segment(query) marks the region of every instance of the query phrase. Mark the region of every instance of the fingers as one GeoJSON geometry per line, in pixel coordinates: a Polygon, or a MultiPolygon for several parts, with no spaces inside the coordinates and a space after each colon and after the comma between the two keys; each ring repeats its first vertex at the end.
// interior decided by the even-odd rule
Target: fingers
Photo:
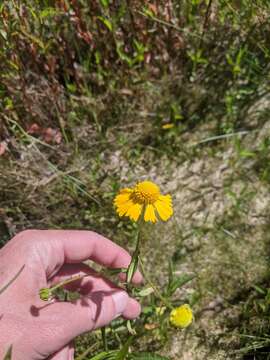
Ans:
{"type": "Polygon", "coordinates": [[[56,275],[50,280],[49,285],[50,287],[63,281],[79,276],[87,276],[77,280],[73,281],[65,286],[66,289],[72,291],[77,291],[83,294],[87,294],[91,291],[107,290],[113,288],[117,288],[117,286],[87,265],[82,263],[80,264],[67,264],[63,265],[56,275]]]}
{"type": "Polygon", "coordinates": [[[83,264],[69,264],[64,266],[58,274],[51,280],[57,282],[78,274],[88,274],[90,275],[71,284],[73,291],[79,287],[84,295],[82,298],[74,302],[57,302],[46,307],[40,311],[41,320],[47,325],[42,328],[44,332],[43,338],[47,338],[46,343],[55,345],[55,342],[49,340],[52,338],[59,340],[58,347],[62,346],[75,337],[83,333],[106,325],[119,316],[122,316],[129,319],[133,319],[139,315],[141,309],[137,301],[129,297],[126,292],[116,287],[113,283],[97,274],[94,270],[83,264]],[[58,323],[57,329],[51,325],[58,323]],[[54,319],[53,323],[46,319],[54,319]]]}
{"type": "MultiPolygon", "coordinates": [[[[79,275],[88,275],[88,276],[68,284],[66,288],[71,291],[77,291],[83,295],[88,296],[96,292],[109,292],[122,290],[112,282],[99,274],[88,266],[84,264],[65,264],[53,279],[52,279],[51,283],[52,287],[53,285],[70,278],[79,275]]],[[[125,310],[122,314],[124,318],[131,319],[137,317],[141,310],[139,303],[136,300],[129,297],[127,306],[125,310]]]]}
{"type": "MultiPolygon", "coordinates": [[[[17,238],[24,238],[25,240],[32,241],[32,246],[35,246],[38,253],[42,260],[42,263],[45,268],[48,277],[53,276],[61,267],[65,263],[79,263],[88,259],[90,259],[104,266],[111,268],[127,268],[130,262],[131,258],[127,251],[122,248],[108,239],[94,232],[88,231],[66,230],[28,230],[18,235],[17,238]]],[[[137,271],[133,279],[135,283],[139,283],[143,280],[141,274],[137,271]]]]}
{"type": "Polygon", "coordinates": [[[139,303],[134,299],[130,297],[129,296],[128,304],[126,308],[123,312],[122,315],[125,319],[130,320],[134,319],[139,316],[139,315],[141,312],[141,307],[139,303]]]}
{"type": "Polygon", "coordinates": [[[48,358],[48,360],[74,360],[74,346],[71,344],[69,344],[53,355],[48,358]]]}
{"type": "Polygon", "coordinates": [[[113,287],[117,288],[118,287],[109,280],[94,270],[90,266],[80,263],[82,264],[67,264],[63,265],[56,275],[49,281],[49,287],[53,286],[58,283],[64,281],[73,277],[82,276],[87,276],[72,282],[65,286],[66,289],[72,291],[77,291],[83,294],[89,293],[91,291],[105,290],[113,287]]]}
{"type": "Polygon", "coordinates": [[[135,312],[135,300],[131,300],[126,292],[114,289],[109,291],[97,291],[76,301],[71,303],[65,302],[59,302],[51,304],[40,311],[39,326],[40,340],[40,344],[37,344],[39,351],[43,352],[47,351],[52,353],[71,341],[72,339],[81,334],[106,325],[119,316],[126,314],[134,317],[138,315],[140,310],[138,306],[135,312]]]}

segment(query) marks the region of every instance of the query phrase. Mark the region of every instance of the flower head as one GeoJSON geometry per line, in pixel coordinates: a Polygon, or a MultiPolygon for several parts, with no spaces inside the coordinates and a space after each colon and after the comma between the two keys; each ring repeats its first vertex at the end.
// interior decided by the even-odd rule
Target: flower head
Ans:
{"type": "Polygon", "coordinates": [[[133,188],[127,188],[120,190],[119,194],[115,197],[114,202],[116,210],[120,217],[125,216],[129,217],[132,221],[137,221],[143,211],[144,221],[148,222],[149,221],[155,223],[157,220],[157,213],[161,220],[166,221],[172,216],[173,212],[171,196],[169,195],[162,195],[158,186],[154,183],[150,181],[145,181],[137,183],[133,188]]]}
{"type": "Polygon", "coordinates": [[[193,314],[191,309],[189,305],[188,304],[184,304],[172,310],[170,314],[170,320],[171,324],[175,326],[175,327],[184,328],[188,327],[192,322],[193,320],[193,314]]]}

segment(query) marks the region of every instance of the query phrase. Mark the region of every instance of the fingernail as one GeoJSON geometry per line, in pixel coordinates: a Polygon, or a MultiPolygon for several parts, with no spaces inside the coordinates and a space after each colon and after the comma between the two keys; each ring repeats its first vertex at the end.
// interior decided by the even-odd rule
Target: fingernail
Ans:
{"type": "Polygon", "coordinates": [[[123,313],[127,306],[128,300],[128,296],[126,292],[122,291],[119,291],[112,294],[112,296],[115,306],[116,313],[115,318],[119,316],[123,313]]]}

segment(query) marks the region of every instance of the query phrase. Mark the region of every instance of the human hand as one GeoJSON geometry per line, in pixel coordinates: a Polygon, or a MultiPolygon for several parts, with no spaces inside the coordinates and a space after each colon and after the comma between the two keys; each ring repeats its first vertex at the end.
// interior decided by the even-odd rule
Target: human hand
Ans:
{"type": "MultiPolygon", "coordinates": [[[[127,268],[131,258],[125,250],[102,236],[90,231],[48,230],[27,230],[18,234],[5,245],[0,251],[0,288],[24,266],[23,270],[15,281],[0,296],[0,360],[12,344],[12,360],[40,360],[49,358],[55,360],[74,360],[74,349],[71,342],[77,336],[83,333],[106,325],[118,316],[122,316],[127,319],[132,319],[138,316],[140,312],[140,306],[137,301],[129,297],[127,293],[83,263],[86,259],[90,259],[97,263],[110,268],[127,268]],[[90,275],[67,285],[78,291],[81,295],[80,299],[70,302],[61,302],[56,300],[46,303],[39,298],[39,289],[51,286],[72,276],[83,275],[90,275]]],[[[142,275],[137,271],[134,276],[134,283],[141,283],[142,275]]]]}

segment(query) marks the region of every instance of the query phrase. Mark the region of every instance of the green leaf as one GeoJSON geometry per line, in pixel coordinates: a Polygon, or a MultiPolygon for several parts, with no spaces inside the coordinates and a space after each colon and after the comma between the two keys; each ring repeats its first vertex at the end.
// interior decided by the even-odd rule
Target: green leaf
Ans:
{"type": "Polygon", "coordinates": [[[3,359],[4,360],[11,360],[12,352],[12,346],[10,346],[6,354],[3,359]]]}
{"type": "Polygon", "coordinates": [[[98,354],[93,357],[90,358],[90,360],[111,360],[115,358],[115,356],[116,352],[114,351],[109,351],[107,352],[102,352],[98,354]]]}
{"type": "Polygon", "coordinates": [[[252,286],[259,294],[266,295],[267,291],[261,287],[260,287],[256,285],[252,285],[252,286]]]}
{"type": "Polygon", "coordinates": [[[4,292],[18,277],[24,268],[25,266],[24,264],[17,273],[4,287],[0,289],[0,294],[4,292]]]}
{"type": "Polygon", "coordinates": [[[72,93],[75,93],[77,90],[76,84],[72,83],[67,83],[66,85],[68,90],[72,93]]]}
{"type": "Polygon", "coordinates": [[[110,7],[109,6],[109,0],[100,0],[101,5],[106,8],[110,7]]]}
{"type": "Polygon", "coordinates": [[[146,315],[150,315],[151,314],[155,311],[155,307],[153,306],[144,306],[142,310],[142,313],[146,315]]]}
{"type": "Polygon", "coordinates": [[[37,44],[43,51],[44,49],[45,51],[46,47],[42,40],[32,34],[27,33],[21,26],[20,31],[23,34],[29,39],[33,42],[37,44]]]}
{"type": "Polygon", "coordinates": [[[107,19],[103,17],[99,16],[97,17],[108,29],[108,30],[112,31],[113,30],[113,26],[111,22],[107,19]]]}
{"type": "Polygon", "coordinates": [[[130,264],[127,271],[127,280],[126,278],[127,283],[130,283],[136,271],[138,266],[138,262],[139,258],[138,259],[138,254],[134,254],[134,256],[133,256],[130,264]]]}
{"type": "Polygon", "coordinates": [[[126,356],[128,353],[129,348],[133,338],[132,335],[126,342],[117,354],[114,359],[115,360],[123,360],[127,357],[126,356]]]}
{"type": "Polygon", "coordinates": [[[173,280],[174,276],[174,265],[172,261],[173,260],[169,260],[168,275],[168,281],[169,285],[173,280]]]}
{"type": "Polygon", "coordinates": [[[128,359],[131,360],[169,360],[169,358],[155,354],[151,353],[143,352],[139,353],[133,353],[129,355],[128,359]]]}
{"type": "Polygon", "coordinates": [[[143,11],[143,12],[147,17],[154,18],[155,16],[153,15],[155,15],[153,11],[152,10],[148,8],[144,8],[143,11]]]}
{"type": "Polygon", "coordinates": [[[148,288],[143,289],[140,291],[139,291],[137,295],[141,297],[145,297],[149,295],[154,292],[154,289],[152,287],[148,287],[148,288]]]}
{"type": "Polygon", "coordinates": [[[175,291],[179,288],[180,288],[185,284],[192,280],[195,276],[196,275],[192,275],[184,274],[178,277],[173,278],[169,284],[168,285],[167,292],[169,296],[173,295],[175,291]]]}
{"type": "Polygon", "coordinates": [[[122,61],[125,61],[131,68],[133,65],[133,59],[128,56],[122,49],[122,45],[118,42],[117,43],[116,50],[119,57],[122,61]]]}
{"type": "Polygon", "coordinates": [[[5,41],[7,41],[7,32],[2,29],[0,29],[0,35],[2,36],[5,41]]]}
{"type": "Polygon", "coordinates": [[[49,7],[45,9],[40,12],[40,18],[41,18],[44,19],[42,18],[52,17],[58,14],[59,14],[59,10],[58,12],[55,8],[49,7]]]}
{"type": "Polygon", "coordinates": [[[127,329],[130,334],[132,335],[136,335],[136,333],[135,329],[132,328],[131,320],[127,320],[127,324],[125,325],[127,325],[127,329]]]}

